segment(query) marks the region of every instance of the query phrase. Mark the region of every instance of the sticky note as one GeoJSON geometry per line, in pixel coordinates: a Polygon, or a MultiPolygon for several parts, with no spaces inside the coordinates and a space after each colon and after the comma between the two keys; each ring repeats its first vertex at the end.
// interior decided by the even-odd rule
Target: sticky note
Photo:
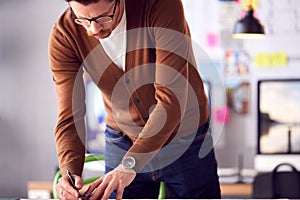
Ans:
{"type": "Polygon", "coordinates": [[[274,66],[286,66],[288,62],[288,59],[286,53],[282,52],[276,52],[272,54],[271,55],[271,61],[272,61],[271,65],[274,66]]]}
{"type": "Polygon", "coordinates": [[[229,116],[228,111],[229,111],[227,106],[223,106],[225,107],[220,107],[215,109],[214,114],[214,121],[218,123],[220,123],[227,124],[229,120],[229,116]]]}
{"type": "Polygon", "coordinates": [[[242,8],[243,6],[244,10],[248,10],[247,9],[249,5],[250,2],[251,4],[254,9],[255,10],[258,6],[258,2],[259,4],[258,0],[249,0],[251,1],[247,0],[242,0],[241,4],[242,2],[242,8]]]}
{"type": "Polygon", "coordinates": [[[207,33],[206,37],[208,46],[211,47],[215,47],[219,46],[219,35],[216,33],[207,33]]]}
{"type": "Polygon", "coordinates": [[[271,65],[270,54],[266,53],[257,53],[254,57],[255,65],[258,67],[267,67],[271,65]]]}
{"type": "Polygon", "coordinates": [[[255,54],[254,58],[255,64],[258,67],[282,67],[287,65],[288,63],[288,57],[286,53],[284,52],[272,52],[270,53],[264,52],[260,53],[255,54]]]}

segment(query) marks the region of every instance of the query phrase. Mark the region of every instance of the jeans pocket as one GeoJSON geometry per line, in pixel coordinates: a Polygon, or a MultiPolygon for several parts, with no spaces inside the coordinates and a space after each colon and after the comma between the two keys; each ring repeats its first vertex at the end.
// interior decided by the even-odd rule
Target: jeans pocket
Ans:
{"type": "Polygon", "coordinates": [[[114,143],[119,142],[123,140],[125,136],[123,133],[108,126],[107,125],[105,132],[105,136],[106,136],[105,138],[107,142],[111,142],[114,143]]]}

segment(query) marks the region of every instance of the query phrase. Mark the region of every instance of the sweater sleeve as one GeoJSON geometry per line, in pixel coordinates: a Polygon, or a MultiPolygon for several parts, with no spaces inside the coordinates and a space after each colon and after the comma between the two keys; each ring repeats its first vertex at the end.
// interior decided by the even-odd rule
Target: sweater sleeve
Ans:
{"type": "Polygon", "coordinates": [[[85,152],[85,127],[84,123],[85,107],[85,96],[82,73],[83,73],[79,63],[78,57],[74,51],[71,42],[67,39],[66,34],[63,30],[62,27],[56,24],[53,29],[50,35],[48,49],[50,66],[53,76],[53,80],[55,85],[58,111],[58,117],[55,132],[55,139],[58,159],[61,172],[65,174],[67,169],[71,171],[74,174],[81,175],[83,167],[85,152]]]}

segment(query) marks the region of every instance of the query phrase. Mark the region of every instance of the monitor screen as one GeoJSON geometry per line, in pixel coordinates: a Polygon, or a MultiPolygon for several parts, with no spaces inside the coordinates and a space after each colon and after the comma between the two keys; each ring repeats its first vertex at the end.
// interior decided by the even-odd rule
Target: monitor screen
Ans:
{"type": "Polygon", "coordinates": [[[104,103],[102,99],[101,92],[97,87],[92,80],[88,79],[87,79],[85,83],[86,87],[86,123],[87,139],[86,144],[87,152],[90,153],[104,153],[105,141],[105,137],[106,121],[105,123],[106,112],[104,107],[104,103]]]}
{"type": "Polygon", "coordinates": [[[258,149],[258,154],[300,154],[300,79],[278,79],[276,80],[259,80],[258,83],[258,149]]]}

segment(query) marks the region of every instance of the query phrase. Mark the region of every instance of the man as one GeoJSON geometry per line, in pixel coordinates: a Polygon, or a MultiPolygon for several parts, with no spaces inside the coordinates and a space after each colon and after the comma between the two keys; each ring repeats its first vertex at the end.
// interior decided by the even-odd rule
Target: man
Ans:
{"type": "Polygon", "coordinates": [[[166,198],[220,198],[220,191],[217,173],[217,164],[214,153],[211,136],[207,134],[209,117],[208,101],[204,90],[203,83],[198,73],[192,49],[189,30],[184,15],[182,4],[180,0],[68,0],[69,7],[58,20],[54,27],[50,36],[49,47],[50,66],[53,73],[53,78],[56,88],[58,108],[58,120],[55,132],[55,137],[60,168],[63,176],[56,187],[57,192],[60,199],[74,199],[79,197],[79,190],[83,185],[81,177],[85,153],[84,139],[85,131],[84,119],[85,111],[84,82],[84,72],[88,73],[97,86],[101,90],[107,114],[106,120],[107,128],[105,133],[106,137],[105,154],[106,174],[91,184],[85,195],[89,195],[91,199],[126,198],[158,198],[160,181],[165,183],[166,198]],[[67,170],[71,171],[75,180],[75,188],[71,186],[66,174],[67,170]],[[206,156],[200,156],[202,150],[206,156]]]}

